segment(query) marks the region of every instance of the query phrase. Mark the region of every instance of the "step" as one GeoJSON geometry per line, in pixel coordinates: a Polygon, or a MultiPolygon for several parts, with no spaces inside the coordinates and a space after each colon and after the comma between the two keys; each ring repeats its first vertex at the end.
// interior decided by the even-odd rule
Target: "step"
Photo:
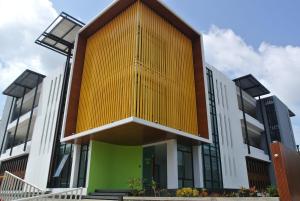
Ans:
{"type": "Polygon", "coordinates": [[[128,195],[131,191],[127,189],[96,189],[95,192],[100,193],[128,193],[128,195]]]}
{"type": "Polygon", "coordinates": [[[120,196],[84,196],[84,199],[87,199],[92,200],[90,199],[97,200],[122,200],[122,197],[120,196]]]}
{"type": "Polygon", "coordinates": [[[80,201],[111,201],[111,200],[97,199],[83,199],[80,201]]]}
{"type": "Polygon", "coordinates": [[[90,193],[89,195],[94,196],[128,196],[129,194],[130,193],[120,192],[92,192],[94,193],[90,193]]]}

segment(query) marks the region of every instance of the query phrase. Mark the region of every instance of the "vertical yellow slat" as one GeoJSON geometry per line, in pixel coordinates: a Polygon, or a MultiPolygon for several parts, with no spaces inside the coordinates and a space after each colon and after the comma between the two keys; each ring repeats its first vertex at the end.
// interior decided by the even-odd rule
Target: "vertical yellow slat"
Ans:
{"type": "Polygon", "coordinates": [[[134,116],[194,134],[198,134],[196,107],[192,50],[192,44],[189,39],[166,21],[156,14],[139,1],[131,6],[89,38],[87,42],[79,103],[77,125],[77,132],[79,132],[110,123],[130,116],[134,116]]]}
{"type": "Polygon", "coordinates": [[[138,83],[141,91],[137,99],[138,108],[141,112],[136,115],[138,117],[155,122],[191,133],[196,134],[198,131],[197,126],[196,103],[194,81],[193,61],[192,54],[192,44],[190,40],[170,24],[141,3],[139,7],[140,16],[140,23],[142,34],[139,46],[142,50],[139,50],[139,67],[138,72],[141,77],[138,83]]]}

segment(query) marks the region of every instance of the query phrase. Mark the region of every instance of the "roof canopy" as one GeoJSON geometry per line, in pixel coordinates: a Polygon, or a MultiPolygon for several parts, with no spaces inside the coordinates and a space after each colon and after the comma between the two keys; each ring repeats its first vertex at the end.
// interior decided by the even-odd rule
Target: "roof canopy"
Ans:
{"type": "Polygon", "coordinates": [[[289,116],[292,117],[296,116],[294,112],[289,109],[289,116]]]}
{"type": "Polygon", "coordinates": [[[34,88],[43,81],[44,75],[38,73],[27,69],[11,84],[3,91],[4,96],[5,95],[10,96],[18,98],[21,98],[26,90],[30,90],[34,88]]]}
{"type": "Polygon", "coordinates": [[[48,48],[57,52],[64,55],[68,55],[69,53],[73,48],[76,36],[76,35],[79,31],[84,25],[82,22],[67,14],[63,12],[50,24],[50,25],[38,38],[35,42],[38,44],[48,48]]]}
{"type": "Polygon", "coordinates": [[[233,80],[236,84],[239,87],[251,96],[254,97],[256,97],[268,94],[271,92],[259,82],[253,75],[249,74],[250,75],[247,75],[237,78],[233,80]]]}

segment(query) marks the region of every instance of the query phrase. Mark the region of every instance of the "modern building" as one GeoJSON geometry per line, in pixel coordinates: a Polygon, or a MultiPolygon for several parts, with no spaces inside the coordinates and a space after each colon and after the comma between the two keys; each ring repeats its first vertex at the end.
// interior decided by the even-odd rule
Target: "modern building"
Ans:
{"type": "Polygon", "coordinates": [[[261,190],[272,183],[272,164],[268,144],[274,140],[278,140],[296,149],[290,119],[293,114],[276,96],[266,97],[270,92],[252,75],[243,76],[233,81],[204,60],[202,36],[177,16],[158,0],[119,0],[111,5],[87,25],[64,13],[57,18],[35,42],[66,56],[66,65],[60,71],[47,76],[27,70],[2,93],[8,96],[3,113],[0,127],[1,153],[1,173],[7,170],[44,189],[60,190],[66,188],[85,187],[87,193],[100,189],[128,189],[128,179],[135,178],[142,179],[144,187],[149,188],[153,179],[161,189],[175,189],[183,187],[207,188],[216,190],[255,186],[261,190]]]}

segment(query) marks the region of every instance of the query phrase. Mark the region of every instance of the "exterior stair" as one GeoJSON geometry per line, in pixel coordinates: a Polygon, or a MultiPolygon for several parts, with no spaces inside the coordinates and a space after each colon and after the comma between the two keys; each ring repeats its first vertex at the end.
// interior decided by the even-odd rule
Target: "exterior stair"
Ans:
{"type": "Polygon", "coordinates": [[[123,200],[123,196],[127,196],[131,193],[130,192],[129,190],[102,190],[98,189],[94,192],[89,194],[88,196],[84,196],[84,199],[101,200],[116,200],[121,201],[123,200]]]}

